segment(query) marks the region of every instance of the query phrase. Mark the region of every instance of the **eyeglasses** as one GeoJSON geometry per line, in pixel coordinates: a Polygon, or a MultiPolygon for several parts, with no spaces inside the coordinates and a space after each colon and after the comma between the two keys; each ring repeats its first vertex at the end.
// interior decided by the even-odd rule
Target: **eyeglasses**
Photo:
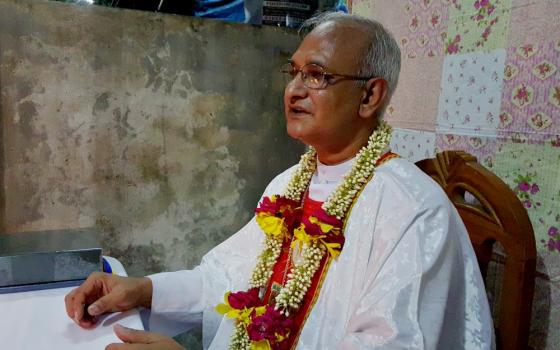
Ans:
{"type": "Polygon", "coordinates": [[[322,66],[313,63],[307,64],[298,69],[291,63],[286,63],[282,68],[281,72],[289,75],[293,81],[300,71],[301,73],[301,78],[305,86],[310,89],[324,89],[329,85],[333,85],[338,82],[344,80],[361,80],[365,81],[371,79],[371,77],[363,77],[348,75],[338,74],[326,72],[322,66]],[[337,77],[341,79],[334,80],[337,77]]]}

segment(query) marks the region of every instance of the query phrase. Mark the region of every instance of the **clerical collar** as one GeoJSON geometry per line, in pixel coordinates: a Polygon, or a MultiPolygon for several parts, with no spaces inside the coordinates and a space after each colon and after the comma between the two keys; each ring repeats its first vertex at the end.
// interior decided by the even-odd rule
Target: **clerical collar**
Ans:
{"type": "Polygon", "coordinates": [[[355,159],[355,157],[338,164],[334,165],[328,165],[324,164],[317,160],[317,169],[315,174],[314,179],[317,184],[338,184],[345,174],[351,169],[355,159]]]}

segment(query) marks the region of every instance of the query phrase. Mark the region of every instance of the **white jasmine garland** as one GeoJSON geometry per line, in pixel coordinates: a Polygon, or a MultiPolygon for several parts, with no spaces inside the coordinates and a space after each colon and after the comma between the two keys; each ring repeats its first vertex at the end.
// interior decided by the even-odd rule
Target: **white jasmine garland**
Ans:
{"type": "Polygon", "coordinates": [[[232,350],[251,350],[251,341],[245,329],[245,325],[239,321],[235,327],[230,340],[229,349],[232,350]]]}
{"type": "MultiPolygon", "coordinates": [[[[322,205],[322,209],[339,220],[345,220],[354,201],[361,190],[372,177],[375,171],[375,166],[389,144],[391,136],[391,127],[382,121],[369,138],[367,144],[357,154],[353,167],[343,178],[341,183],[322,205]]],[[[294,266],[288,275],[286,283],[277,296],[275,307],[287,316],[298,310],[312,282],[313,277],[318,269],[323,258],[328,253],[326,247],[318,239],[308,243],[303,243],[301,249],[301,258],[294,266]]],[[[283,242],[283,238],[266,235],[263,251],[259,256],[250,281],[250,287],[266,288],[273,272],[273,268],[281,252],[283,242]]],[[[311,148],[301,157],[298,167],[292,176],[284,192],[285,197],[300,202],[315,172],[317,164],[317,155],[315,149],[311,148]]],[[[238,322],[232,335],[230,349],[251,349],[251,343],[246,330],[245,324],[238,322]]]]}
{"type": "Polygon", "coordinates": [[[304,192],[307,188],[310,181],[315,171],[316,167],[316,153],[314,149],[310,147],[309,151],[302,155],[300,160],[298,169],[296,170],[286,188],[284,195],[288,198],[300,202],[304,192]]]}
{"type": "Polygon", "coordinates": [[[344,219],[357,193],[369,180],[375,170],[375,165],[383,153],[390,141],[391,137],[391,128],[388,124],[381,122],[378,127],[372,134],[369,139],[367,145],[358,152],[354,165],[350,171],[345,175],[342,182],[322,205],[322,207],[329,215],[333,215],[340,219],[344,219]]]}
{"type": "Polygon", "coordinates": [[[323,245],[316,241],[311,244],[304,244],[302,250],[302,261],[294,267],[293,271],[289,274],[286,284],[276,298],[276,303],[275,308],[278,310],[283,310],[286,316],[289,316],[289,309],[297,310],[299,307],[307,291],[311,284],[313,276],[316,271],[319,267],[324,254],[326,250],[323,245]]]}
{"type": "Polygon", "coordinates": [[[254,269],[250,282],[250,286],[261,288],[265,287],[272,274],[274,265],[281,252],[282,244],[283,239],[266,235],[264,245],[265,247],[258,259],[257,264],[254,269]]]}

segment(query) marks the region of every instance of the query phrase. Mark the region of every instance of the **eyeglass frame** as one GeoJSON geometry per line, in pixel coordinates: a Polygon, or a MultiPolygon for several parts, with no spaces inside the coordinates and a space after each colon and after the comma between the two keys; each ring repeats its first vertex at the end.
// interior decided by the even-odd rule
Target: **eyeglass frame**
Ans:
{"type": "Polygon", "coordinates": [[[341,74],[328,72],[325,68],[319,64],[315,63],[308,63],[299,68],[299,69],[294,66],[293,62],[289,61],[283,65],[281,69],[282,73],[288,74],[292,77],[292,81],[296,78],[299,73],[301,73],[301,79],[305,87],[314,90],[321,90],[326,89],[329,85],[333,85],[340,81],[347,80],[357,80],[366,81],[371,79],[375,77],[364,77],[352,75],[341,74]],[[308,76],[303,70],[308,66],[313,66],[318,67],[322,76],[322,84],[318,87],[309,86],[306,81],[308,76]],[[336,77],[343,78],[333,82],[329,81],[330,79],[336,77]],[[288,71],[288,66],[290,68],[288,71]]]}

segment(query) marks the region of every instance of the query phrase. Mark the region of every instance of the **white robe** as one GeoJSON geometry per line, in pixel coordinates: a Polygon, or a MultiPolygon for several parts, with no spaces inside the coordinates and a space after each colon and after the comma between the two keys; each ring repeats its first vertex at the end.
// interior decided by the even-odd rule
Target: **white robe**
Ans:
{"type": "MultiPolygon", "coordinates": [[[[392,159],[378,167],[373,179],[366,186],[352,209],[345,231],[345,242],[341,255],[331,264],[317,300],[302,330],[297,349],[490,349],[494,347],[493,325],[483,283],[474,253],[465,228],[457,212],[440,187],[413,164],[403,159],[392,159]]],[[[150,276],[153,282],[152,313],[168,316],[186,322],[198,321],[203,314],[204,347],[211,349],[227,349],[233,325],[233,320],[224,318],[213,310],[214,306],[222,302],[225,291],[246,290],[264,235],[254,219],[238,232],[204,256],[200,265],[193,270],[158,274],[150,276]]],[[[319,165],[311,184],[310,195],[313,199],[324,200],[350,166],[350,161],[337,166],[319,165]]],[[[292,167],[275,178],[266,189],[264,196],[282,193],[295,167],[292,167]]]]}

